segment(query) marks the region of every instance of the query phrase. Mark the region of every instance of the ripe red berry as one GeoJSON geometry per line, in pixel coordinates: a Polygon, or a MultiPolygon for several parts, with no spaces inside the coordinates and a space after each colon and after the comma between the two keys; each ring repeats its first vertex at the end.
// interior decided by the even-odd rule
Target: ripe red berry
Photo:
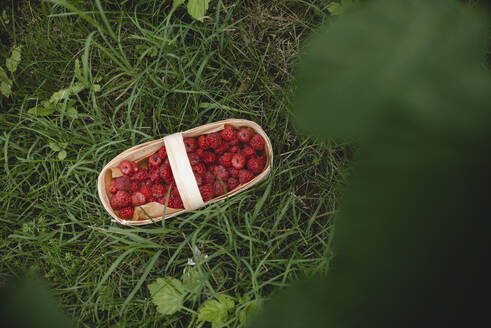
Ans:
{"type": "Polygon", "coordinates": [[[225,153],[219,157],[219,164],[220,164],[226,167],[229,167],[233,164],[231,163],[233,154],[228,152],[225,153]]]}
{"type": "Polygon", "coordinates": [[[222,154],[226,152],[229,148],[229,146],[228,142],[223,142],[222,144],[215,149],[215,153],[218,154],[222,154]]]}
{"type": "Polygon", "coordinates": [[[111,193],[115,193],[119,190],[124,191],[130,190],[131,186],[131,182],[129,178],[125,176],[121,176],[111,181],[110,187],[109,188],[111,193]]]}
{"type": "Polygon", "coordinates": [[[212,185],[215,181],[215,176],[212,172],[208,171],[207,170],[203,176],[203,184],[207,184],[212,185]]]}
{"type": "Polygon", "coordinates": [[[152,195],[151,187],[150,187],[146,185],[145,185],[140,188],[140,193],[142,193],[148,201],[152,195]]]}
{"type": "Polygon", "coordinates": [[[146,197],[142,192],[138,192],[138,191],[132,194],[132,202],[133,206],[138,206],[142,205],[146,203],[146,197]]]}
{"type": "Polygon", "coordinates": [[[229,146],[236,146],[240,143],[239,142],[238,138],[236,138],[229,141],[229,146]]]}
{"type": "Polygon", "coordinates": [[[264,166],[264,164],[260,159],[256,157],[253,157],[249,159],[247,163],[247,168],[254,173],[257,174],[261,172],[264,166]]]}
{"type": "Polygon", "coordinates": [[[140,169],[140,168],[134,161],[130,161],[132,168],[133,173],[135,173],[139,171],[140,169]]]}
{"type": "Polygon", "coordinates": [[[204,164],[209,165],[215,162],[216,158],[215,154],[209,151],[204,151],[203,154],[202,159],[204,164]]]}
{"type": "Polygon", "coordinates": [[[127,160],[123,160],[119,165],[119,168],[123,175],[130,176],[133,172],[133,166],[131,162],[127,160]]]}
{"type": "Polygon", "coordinates": [[[256,154],[255,150],[251,147],[245,144],[241,152],[246,158],[250,158],[256,155],[256,154]]]}
{"type": "Polygon", "coordinates": [[[204,150],[200,148],[199,148],[197,149],[196,149],[195,153],[201,158],[203,156],[204,150]]]}
{"type": "Polygon", "coordinates": [[[222,183],[225,184],[225,181],[216,180],[213,186],[214,188],[214,192],[216,196],[220,196],[224,194],[225,194],[226,190],[224,190],[222,183]]]}
{"type": "Polygon", "coordinates": [[[241,128],[238,133],[237,136],[238,140],[245,143],[249,142],[252,136],[251,131],[247,128],[241,128]]]}
{"type": "Polygon", "coordinates": [[[236,145],[234,145],[230,147],[229,150],[231,153],[236,153],[240,151],[240,148],[236,145]]]}
{"type": "Polygon", "coordinates": [[[167,191],[164,185],[160,184],[156,184],[152,186],[151,190],[153,197],[157,197],[156,198],[164,196],[167,194],[167,191]]]}
{"type": "Polygon", "coordinates": [[[197,164],[192,166],[192,168],[193,172],[199,174],[199,175],[203,175],[206,171],[206,167],[203,164],[199,163],[197,164]]]}
{"type": "Polygon", "coordinates": [[[239,173],[239,169],[233,168],[235,167],[231,167],[229,168],[228,169],[229,173],[231,177],[238,177],[239,173]]]}
{"type": "Polygon", "coordinates": [[[258,156],[258,160],[259,159],[264,163],[266,163],[267,158],[265,153],[262,153],[262,154],[258,156]]]}
{"type": "Polygon", "coordinates": [[[125,191],[117,191],[117,193],[111,197],[110,202],[110,204],[113,209],[120,209],[127,206],[131,204],[131,196],[125,191]]]}
{"type": "Polygon", "coordinates": [[[136,181],[143,181],[149,178],[148,170],[145,168],[140,168],[137,172],[133,174],[133,176],[129,179],[136,181]]]}
{"type": "Polygon", "coordinates": [[[217,165],[214,169],[214,173],[216,177],[222,179],[224,182],[227,177],[228,177],[229,173],[224,166],[220,165],[217,165]]]}
{"type": "Polygon", "coordinates": [[[227,190],[230,191],[234,190],[239,184],[239,182],[237,178],[231,177],[227,180],[227,190]]]}
{"type": "Polygon", "coordinates": [[[167,163],[160,166],[160,177],[166,180],[170,178],[173,175],[172,172],[170,165],[170,164],[167,163]]]}
{"type": "Polygon", "coordinates": [[[254,174],[250,171],[246,169],[241,169],[239,172],[239,182],[242,184],[248,182],[254,178],[254,174]]]}
{"type": "Polygon", "coordinates": [[[133,217],[134,212],[134,208],[132,207],[123,207],[119,212],[119,216],[124,219],[129,219],[133,217]]]}
{"type": "Polygon", "coordinates": [[[167,158],[167,154],[165,146],[162,146],[157,153],[160,158],[163,159],[167,158]]]}
{"type": "Polygon", "coordinates": [[[198,144],[199,148],[204,150],[205,149],[209,148],[206,140],[206,136],[202,135],[198,137],[198,144]]]}
{"type": "Polygon", "coordinates": [[[156,183],[160,182],[160,167],[153,167],[150,169],[149,176],[150,180],[152,183],[156,183]]]}
{"type": "Polygon", "coordinates": [[[251,139],[249,143],[252,148],[256,150],[260,151],[264,149],[265,141],[261,135],[257,134],[256,133],[251,139]]]}
{"type": "Polygon", "coordinates": [[[138,181],[135,181],[131,182],[130,186],[130,190],[131,192],[135,192],[139,190],[140,188],[140,183],[138,181]]]}
{"type": "Polygon", "coordinates": [[[186,152],[193,152],[196,150],[197,146],[197,142],[195,138],[191,137],[187,138],[183,138],[185,139],[183,140],[186,148],[186,152]]]}
{"type": "Polygon", "coordinates": [[[199,163],[200,162],[200,158],[198,154],[194,153],[187,153],[188,157],[189,160],[191,165],[194,165],[199,163]]]}
{"type": "Polygon", "coordinates": [[[212,199],[214,196],[214,189],[212,185],[210,184],[207,184],[200,186],[199,189],[202,197],[205,202],[212,199]]]}
{"type": "Polygon", "coordinates": [[[230,141],[237,138],[236,132],[234,128],[231,126],[225,126],[225,127],[221,132],[221,136],[224,140],[229,141],[230,141]]]}
{"type": "Polygon", "coordinates": [[[234,154],[232,157],[231,162],[232,166],[236,169],[240,169],[239,170],[243,168],[246,162],[246,159],[244,155],[242,154],[234,154]]]}
{"type": "Polygon", "coordinates": [[[149,157],[148,160],[149,165],[153,167],[156,167],[160,165],[162,161],[162,158],[159,157],[158,153],[155,153],[149,157]]]}
{"type": "Polygon", "coordinates": [[[174,194],[173,196],[172,194],[173,204],[173,208],[179,209],[183,209],[184,207],[183,202],[179,194],[174,194]]]}
{"type": "Polygon", "coordinates": [[[223,141],[221,136],[219,133],[215,132],[207,135],[206,138],[207,145],[211,148],[215,149],[222,145],[223,141]]]}
{"type": "Polygon", "coordinates": [[[200,175],[196,173],[194,173],[195,179],[197,183],[198,186],[201,186],[203,183],[203,179],[202,175],[200,175]]]}

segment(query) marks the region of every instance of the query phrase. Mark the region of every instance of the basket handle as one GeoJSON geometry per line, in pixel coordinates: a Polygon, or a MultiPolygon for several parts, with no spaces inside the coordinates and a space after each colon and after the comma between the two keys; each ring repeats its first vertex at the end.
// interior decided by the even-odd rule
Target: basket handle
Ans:
{"type": "Polygon", "coordinates": [[[183,139],[182,133],[179,132],[165,137],[164,140],[167,154],[174,178],[184,206],[186,210],[194,210],[203,206],[204,202],[202,198],[190,163],[187,154],[183,139]]]}

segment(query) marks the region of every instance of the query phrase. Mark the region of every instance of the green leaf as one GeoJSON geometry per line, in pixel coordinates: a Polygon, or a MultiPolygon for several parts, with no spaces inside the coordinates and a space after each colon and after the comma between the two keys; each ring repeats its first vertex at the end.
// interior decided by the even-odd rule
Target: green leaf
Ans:
{"type": "Polygon", "coordinates": [[[43,106],[34,107],[28,110],[28,113],[33,115],[40,116],[46,116],[52,114],[55,110],[56,108],[57,107],[52,104],[48,104],[44,103],[43,106]]]}
{"type": "Polygon", "coordinates": [[[78,111],[75,107],[71,106],[66,108],[66,115],[71,118],[73,119],[77,119],[78,117],[78,111]]]}
{"type": "Polygon", "coordinates": [[[201,275],[199,271],[196,267],[192,267],[184,273],[182,279],[184,288],[189,291],[193,292],[197,292],[199,287],[202,285],[202,279],[201,275]]]}
{"type": "Polygon", "coordinates": [[[48,147],[51,149],[56,152],[56,151],[60,151],[61,149],[56,143],[52,142],[50,142],[49,144],[48,142],[48,147]]]}
{"type": "MultiPolygon", "coordinates": [[[[259,313],[262,308],[264,302],[260,299],[255,299],[242,310],[239,313],[239,321],[244,325],[250,323],[253,318],[259,313]]],[[[242,301],[244,303],[249,301],[249,296],[242,301]]]]}
{"type": "Polygon", "coordinates": [[[164,315],[169,315],[174,313],[178,311],[182,308],[184,299],[184,290],[181,282],[173,277],[166,277],[162,278],[158,278],[154,283],[148,285],[148,289],[150,290],[152,301],[157,307],[158,312],[164,315]]]}
{"type": "Polygon", "coordinates": [[[5,82],[11,85],[12,83],[4,69],[1,66],[0,68],[0,80],[1,82],[5,82]]]}
{"type": "Polygon", "coordinates": [[[340,15],[344,13],[344,8],[340,3],[334,2],[332,2],[327,5],[327,9],[331,15],[340,15]]]}
{"type": "Polygon", "coordinates": [[[5,24],[9,24],[10,21],[6,13],[6,12],[5,8],[2,12],[1,18],[2,20],[5,24]]]}
{"type": "Polygon", "coordinates": [[[92,90],[96,93],[100,91],[101,87],[99,84],[93,84],[92,86],[92,90]]]}
{"type": "Polygon", "coordinates": [[[13,73],[14,72],[15,72],[21,60],[21,46],[18,46],[14,48],[10,57],[6,59],[6,66],[9,71],[13,73]]]}
{"type": "Polygon", "coordinates": [[[210,0],[189,0],[187,6],[188,13],[195,19],[202,21],[203,17],[205,14],[209,4],[210,0]]]}
{"type": "Polygon", "coordinates": [[[84,82],[84,79],[83,74],[80,67],[80,62],[77,58],[75,61],[74,70],[74,72],[75,76],[79,82],[84,82]]]}
{"type": "Polygon", "coordinates": [[[219,326],[224,323],[228,320],[229,312],[234,308],[235,304],[234,300],[229,296],[222,294],[217,296],[216,300],[207,300],[203,305],[199,311],[198,318],[199,321],[208,321],[219,326]]]}
{"type": "Polygon", "coordinates": [[[66,158],[67,154],[68,153],[64,150],[61,150],[58,154],[58,159],[60,160],[64,160],[66,158]]]}
{"type": "Polygon", "coordinates": [[[176,9],[178,7],[186,1],[184,0],[173,0],[172,10],[176,9]]]}
{"type": "Polygon", "coordinates": [[[11,89],[11,84],[7,83],[3,81],[1,81],[0,84],[0,91],[5,97],[9,97],[12,94],[11,89]]]}
{"type": "Polygon", "coordinates": [[[59,101],[63,99],[66,99],[73,95],[77,94],[84,89],[85,89],[85,86],[83,82],[77,82],[71,87],[64,89],[62,89],[54,93],[53,94],[49,100],[49,102],[53,103],[57,103],[59,101]]]}

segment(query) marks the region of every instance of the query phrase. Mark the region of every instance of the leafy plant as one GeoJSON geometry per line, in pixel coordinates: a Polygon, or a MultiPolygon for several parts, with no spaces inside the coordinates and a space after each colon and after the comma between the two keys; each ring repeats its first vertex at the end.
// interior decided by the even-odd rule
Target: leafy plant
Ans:
{"type": "MultiPolygon", "coordinates": [[[[11,76],[16,71],[19,64],[21,60],[21,46],[18,46],[13,49],[10,57],[6,59],[5,65],[11,76]]],[[[2,67],[0,67],[0,91],[5,97],[9,97],[12,93],[12,88],[13,82],[2,67]]]]}
{"type": "Polygon", "coordinates": [[[213,328],[223,327],[227,321],[229,317],[229,312],[234,308],[235,304],[234,300],[230,297],[223,294],[219,294],[215,299],[211,299],[204,302],[203,306],[199,309],[198,320],[201,321],[207,321],[212,323],[213,328]]]}
{"type": "MultiPolygon", "coordinates": [[[[202,21],[208,7],[210,0],[187,0],[187,10],[190,15],[195,19],[202,21]]],[[[184,4],[186,0],[174,0],[173,3],[173,7],[174,9],[184,4]]]]}
{"type": "Polygon", "coordinates": [[[64,149],[69,145],[66,143],[58,143],[50,142],[49,144],[48,142],[48,147],[53,151],[58,153],[57,156],[59,160],[63,160],[66,158],[67,154],[66,150],[64,149]]]}
{"type": "MultiPolygon", "coordinates": [[[[45,116],[50,115],[56,111],[62,112],[65,107],[65,114],[69,117],[74,118],[78,118],[78,112],[75,106],[76,101],[69,98],[78,94],[85,89],[89,88],[96,92],[100,91],[100,85],[96,83],[91,85],[84,77],[81,70],[79,60],[77,59],[74,65],[74,73],[76,82],[67,88],[62,89],[52,94],[49,100],[45,100],[41,101],[40,106],[36,106],[29,109],[28,113],[38,116],[45,116]]],[[[100,81],[100,77],[96,78],[96,82],[100,81]]]]}
{"type": "Polygon", "coordinates": [[[157,307],[158,312],[164,315],[169,315],[174,313],[178,311],[182,308],[184,300],[184,290],[183,286],[181,282],[175,278],[171,277],[166,277],[162,278],[159,278],[154,282],[148,285],[148,289],[150,290],[152,301],[157,307]]]}

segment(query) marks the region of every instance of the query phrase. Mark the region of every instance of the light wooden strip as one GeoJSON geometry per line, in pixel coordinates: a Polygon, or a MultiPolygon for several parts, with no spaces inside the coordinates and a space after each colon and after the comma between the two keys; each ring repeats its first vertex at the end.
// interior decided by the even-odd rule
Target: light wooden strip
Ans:
{"type": "Polygon", "coordinates": [[[164,138],[164,141],[169,162],[172,169],[173,175],[183,203],[186,210],[193,210],[202,207],[204,203],[202,198],[190,163],[187,154],[183,140],[182,133],[175,133],[164,138]]]}

